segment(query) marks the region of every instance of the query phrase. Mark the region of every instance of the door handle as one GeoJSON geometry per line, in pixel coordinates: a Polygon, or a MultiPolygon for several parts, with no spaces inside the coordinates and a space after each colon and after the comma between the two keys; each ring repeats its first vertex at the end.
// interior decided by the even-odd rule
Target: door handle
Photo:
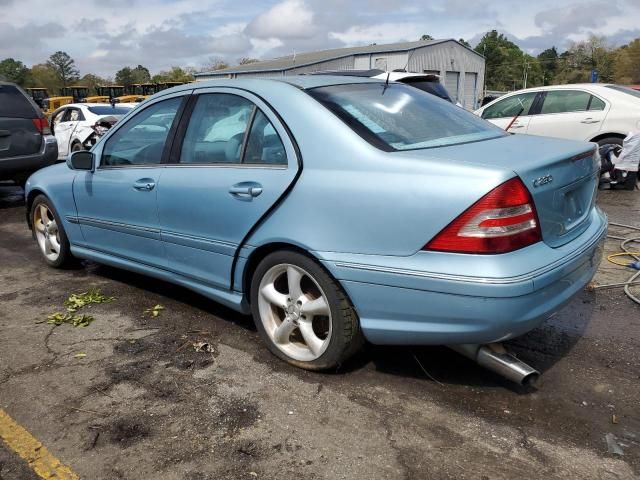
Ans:
{"type": "Polygon", "coordinates": [[[509,128],[511,129],[522,128],[525,126],[517,123],[516,123],[514,124],[509,128]]]}
{"type": "Polygon", "coordinates": [[[229,193],[233,196],[239,198],[247,198],[256,197],[260,195],[263,191],[262,185],[256,182],[243,182],[236,184],[229,188],[229,193]]]}
{"type": "Polygon", "coordinates": [[[145,179],[140,179],[136,181],[133,185],[133,188],[139,191],[151,191],[155,188],[155,183],[153,179],[143,178],[145,179]]]}
{"type": "Polygon", "coordinates": [[[586,124],[591,124],[598,123],[601,121],[599,120],[595,120],[592,118],[587,118],[583,120],[582,119],[581,123],[586,124]]]}

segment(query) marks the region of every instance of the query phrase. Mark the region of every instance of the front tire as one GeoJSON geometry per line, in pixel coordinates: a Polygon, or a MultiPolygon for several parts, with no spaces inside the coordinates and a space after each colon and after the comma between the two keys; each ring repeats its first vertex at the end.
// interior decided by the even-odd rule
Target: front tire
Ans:
{"type": "Polygon", "coordinates": [[[74,142],[72,146],[71,147],[71,152],[81,151],[86,150],[80,142],[74,142]]]}
{"type": "Polygon", "coordinates": [[[288,363],[307,370],[323,370],[335,368],[344,362],[358,350],[364,342],[355,310],[338,284],[314,261],[302,254],[291,251],[277,251],[265,257],[256,268],[252,280],[250,294],[252,314],[259,333],[271,352],[288,363]]]}
{"type": "Polygon", "coordinates": [[[45,195],[38,195],[34,200],[31,209],[30,214],[33,236],[36,240],[43,258],[48,265],[55,268],[64,268],[72,265],[74,260],[70,249],[70,245],[60,218],[50,201],[45,195]]]}

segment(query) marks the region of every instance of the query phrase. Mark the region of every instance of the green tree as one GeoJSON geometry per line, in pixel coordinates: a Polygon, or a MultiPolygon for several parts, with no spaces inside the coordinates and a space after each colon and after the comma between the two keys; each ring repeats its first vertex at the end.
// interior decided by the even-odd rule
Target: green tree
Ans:
{"type": "Polygon", "coordinates": [[[75,65],[74,61],[66,52],[58,51],[51,55],[47,63],[55,72],[63,86],[66,86],[78,80],[79,76],[79,71],[75,65]]]}
{"type": "Polygon", "coordinates": [[[134,83],[134,79],[132,69],[129,67],[125,67],[116,72],[115,76],[115,80],[116,84],[122,85],[124,86],[128,86],[134,83]]]}
{"type": "Polygon", "coordinates": [[[565,83],[590,82],[591,70],[597,70],[599,82],[608,82],[612,81],[614,77],[615,55],[614,51],[608,45],[605,37],[591,35],[587,40],[579,42],[572,42],[568,50],[559,56],[562,60],[559,71],[553,83],[563,84],[565,83]]]}
{"type": "Polygon", "coordinates": [[[152,82],[159,83],[169,81],[183,82],[186,83],[194,81],[193,73],[195,73],[194,69],[188,68],[183,68],[175,66],[167,71],[162,71],[152,77],[152,82]]]}
{"type": "Polygon", "coordinates": [[[425,34],[423,34],[420,39],[422,41],[434,40],[434,39],[431,35],[425,34]]]}
{"type": "Polygon", "coordinates": [[[493,29],[484,35],[474,50],[481,54],[485,57],[486,79],[486,88],[493,90],[513,90],[522,88],[525,82],[525,74],[527,71],[527,65],[531,57],[527,58],[519,47],[502,34],[493,29]]]}
{"type": "Polygon", "coordinates": [[[131,72],[133,83],[147,83],[151,81],[151,76],[149,71],[145,66],[139,65],[132,69],[131,72]]]}
{"type": "Polygon", "coordinates": [[[640,38],[635,40],[619,49],[615,54],[616,61],[615,62],[614,74],[616,82],[624,84],[636,84],[640,83],[640,38]]]}
{"type": "Polygon", "coordinates": [[[85,85],[89,88],[90,92],[95,92],[97,86],[106,85],[111,83],[109,80],[90,73],[85,75],[79,79],[78,84],[85,85]]]}
{"type": "Polygon", "coordinates": [[[35,87],[43,87],[47,89],[50,96],[54,96],[58,94],[63,85],[55,69],[45,62],[44,64],[37,64],[32,66],[30,70],[30,78],[28,86],[35,87]]]}
{"type": "Polygon", "coordinates": [[[462,38],[461,38],[457,41],[460,43],[465,46],[469,48],[472,48],[470,44],[465,40],[462,38]]]}
{"type": "MultiPolygon", "coordinates": [[[[229,64],[224,60],[220,58],[214,57],[210,57],[207,62],[200,67],[199,72],[207,72],[219,70],[224,69],[229,67],[229,64]]],[[[252,63],[249,58],[244,58],[239,60],[240,65],[244,64],[243,61],[246,63],[252,63]]]]}
{"type": "Polygon", "coordinates": [[[552,84],[558,69],[559,56],[558,52],[555,46],[542,51],[537,57],[537,59],[542,69],[543,75],[543,85],[552,84]]]}
{"type": "Polygon", "coordinates": [[[0,61],[0,77],[24,87],[28,83],[30,74],[29,69],[20,61],[10,58],[0,61]]]}

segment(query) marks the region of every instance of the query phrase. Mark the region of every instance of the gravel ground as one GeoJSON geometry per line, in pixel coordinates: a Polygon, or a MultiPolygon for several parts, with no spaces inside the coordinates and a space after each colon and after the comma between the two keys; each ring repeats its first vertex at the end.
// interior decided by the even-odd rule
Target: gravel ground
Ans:
{"type": "MultiPolygon", "coordinates": [[[[509,343],[518,355],[544,373],[536,390],[522,390],[443,347],[392,348],[371,346],[339,371],[321,374],[301,371],[277,361],[261,344],[252,321],[191,292],[163,282],[90,263],[74,270],[58,271],[45,266],[25,225],[21,189],[0,185],[0,406],[84,479],[355,479],[437,478],[476,479],[541,478],[640,479],[640,309],[618,289],[584,293],[540,328],[509,343]],[[115,300],[88,309],[96,320],[87,328],[47,325],[46,316],[61,309],[68,295],[96,287],[115,300]],[[156,319],[143,316],[143,310],[160,303],[166,308],[156,319]],[[195,352],[193,342],[208,342],[213,352],[195,352]],[[619,453],[611,453],[605,435],[617,444],[619,453]]],[[[640,194],[636,192],[602,192],[598,201],[613,220],[640,226],[640,194]]],[[[22,461],[0,443],[0,480],[31,479],[22,461]]],[[[602,264],[596,282],[625,281],[631,273],[602,264]]],[[[609,241],[606,249],[616,252],[619,242],[609,241]]]]}

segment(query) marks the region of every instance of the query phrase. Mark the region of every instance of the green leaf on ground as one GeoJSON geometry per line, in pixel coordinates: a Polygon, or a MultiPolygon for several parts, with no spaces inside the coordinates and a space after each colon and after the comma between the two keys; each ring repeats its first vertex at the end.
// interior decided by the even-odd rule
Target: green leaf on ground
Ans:
{"type": "Polygon", "coordinates": [[[81,308],[91,304],[97,304],[109,302],[115,299],[112,297],[108,297],[102,294],[98,288],[92,288],[86,292],[78,293],[72,293],[64,303],[66,305],[69,312],[74,312],[81,308]]]}
{"type": "Polygon", "coordinates": [[[156,305],[152,308],[145,309],[143,313],[143,316],[149,316],[153,318],[158,317],[161,311],[165,309],[165,307],[159,304],[157,305],[156,305]]]}
{"type": "Polygon", "coordinates": [[[57,312],[48,316],[47,324],[53,324],[59,326],[63,324],[69,324],[75,327],[85,327],[89,325],[94,321],[94,317],[90,315],[82,314],[84,315],[75,315],[70,312],[63,313],[57,312]]]}

